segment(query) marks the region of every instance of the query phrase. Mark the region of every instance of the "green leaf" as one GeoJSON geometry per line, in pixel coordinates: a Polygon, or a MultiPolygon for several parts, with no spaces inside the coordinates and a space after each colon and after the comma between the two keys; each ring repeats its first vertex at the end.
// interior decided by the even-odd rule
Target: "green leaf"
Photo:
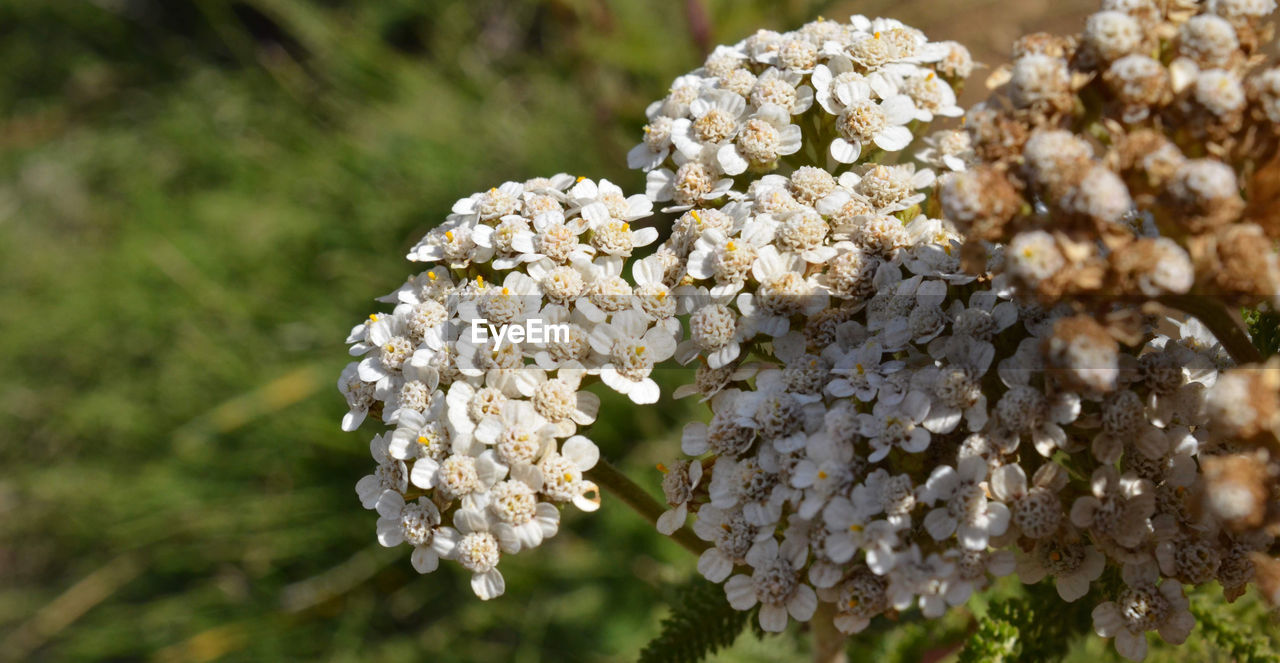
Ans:
{"type": "Polygon", "coordinates": [[[1254,344],[1265,358],[1280,353],[1280,313],[1255,309],[1245,309],[1243,313],[1249,332],[1254,344]]]}
{"type": "Polygon", "coordinates": [[[639,657],[640,663],[696,663],[719,650],[733,644],[749,622],[756,622],[754,610],[744,612],[735,610],[728,604],[722,587],[697,576],[678,588],[671,604],[672,613],[662,621],[661,633],[646,645],[639,657]]]}
{"type": "Polygon", "coordinates": [[[1088,631],[1092,623],[1091,611],[1092,603],[1081,599],[1069,604],[1060,599],[1051,583],[1042,583],[1026,587],[1027,597],[1007,600],[993,606],[959,657],[961,663],[972,663],[994,661],[1014,661],[1037,662],[1061,660],[1066,654],[1073,639],[1088,631]]]}
{"type": "Polygon", "coordinates": [[[1241,628],[1234,623],[1238,620],[1238,616],[1231,613],[1223,604],[1209,600],[1201,596],[1195,596],[1191,602],[1190,609],[1204,635],[1221,650],[1229,654],[1232,659],[1241,663],[1273,663],[1280,662],[1280,658],[1265,637],[1261,637],[1247,629],[1241,628]]]}

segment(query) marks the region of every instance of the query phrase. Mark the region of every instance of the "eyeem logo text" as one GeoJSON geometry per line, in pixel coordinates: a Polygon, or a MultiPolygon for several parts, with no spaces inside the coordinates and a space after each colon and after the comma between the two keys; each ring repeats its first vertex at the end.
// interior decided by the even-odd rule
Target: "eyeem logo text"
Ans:
{"type": "Polygon", "coordinates": [[[520,324],[492,325],[486,318],[470,319],[471,342],[478,345],[485,343],[492,337],[496,340],[496,346],[501,346],[505,343],[568,343],[570,336],[569,325],[564,323],[549,323],[537,318],[527,320],[520,324]]]}

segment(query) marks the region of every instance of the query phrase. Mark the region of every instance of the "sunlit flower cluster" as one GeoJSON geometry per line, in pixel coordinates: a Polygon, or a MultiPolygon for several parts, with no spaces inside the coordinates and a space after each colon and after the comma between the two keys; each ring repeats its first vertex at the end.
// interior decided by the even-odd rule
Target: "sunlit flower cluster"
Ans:
{"type": "MultiPolygon", "coordinates": [[[[389,426],[370,445],[378,467],[356,487],[384,545],[411,544],[415,568],[429,573],[443,557],[467,568],[482,599],[503,593],[499,557],[537,546],[556,532],[564,503],[594,511],[600,499],[589,473],[600,453],[586,435],[601,403],[589,386],[603,385],[642,407],[662,397],[651,372],[666,361],[694,368],[673,398],[698,398],[708,412],[682,429],[679,456],[659,466],[666,508],[655,524],[667,536],[687,527],[702,544],[697,567],[737,610],[756,609],[763,630],[824,618],[846,635],[912,607],[935,619],[1003,576],[1053,584],[1062,601],[1093,604],[1093,629],[1130,660],[1145,658],[1149,630],[1180,644],[1195,624],[1183,586],[1217,582],[1232,601],[1253,581],[1280,599],[1280,570],[1270,556],[1279,527],[1280,364],[1236,368],[1221,328],[1153,302],[1216,320],[1197,300],[1254,304],[1280,293],[1280,259],[1272,248],[1274,211],[1253,212],[1242,178],[1274,167],[1280,70],[1259,71],[1261,24],[1271,0],[1219,0],[1201,8],[1142,0],[1108,0],[1075,39],[1032,34],[1016,43],[1014,63],[993,76],[1002,94],[948,127],[927,133],[927,122],[961,116],[954,88],[974,68],[966,50],[889,19],[818,20],[790,33],[761,31],[733,46],[721,46],[648,108],[644,139],[627,155],[630,166],[647,172],[647,194],[628,197],[614,184],[564,176],[503,185],[463,199],[408,255],[433,265],[383,300],[394,307],[354,327],[348,341],[355,357],[338,382],[351,408],[342,426],[352,431],[370,414],[389,426]],[[497,334],[533,321],[560,325],[563,336],[538,340],[497,334]],[[671,223],[668,236],[638,225],[657,203],[671,223]],[[487,338],[474,335],[477,319],[491,326],[487,338]]],[[[1280,171],[1259,183],[1280,197],[1280,171]]]]}
{"type": "MultiPolygon", "coordinates": [[[[900,151],[913,141],[913,126],[940,117],[962,116],[951,82],[967,77],[973,65],[966,49],[952,42],[929,42],[922,32],[893,19],[854,17],[847,23],[820,19],[788,34],[762,30],[735,45],[717,47],[702,67],[675,80],[667,97],[649,104],[643,141],[628,153],[628,165],[648,172],[647,194],[656,202],[671,202],[677,211],[725,197],[744,173],[758,174],[810,165],[833,171],[842,165],[869,161],[882,154],[900,151]]],[[[949,158],[961,168],[965,145],[941,136],[932,148],[938,159],[949,158]]]]}
{"type": "Polygon", "coordinates": [[[500,557],[536,547],[557,532],[562,504],[593,512],[599,505],[598,487],[583,475],[598,462],[599,449],[583,434],[599,413],[599,397],[583,388],[597,380],[640,403],[656,402],[659,391],[648,373],[674,352],[676,341],[675,301],[659,277],[663,270],[653,259],[634,262],[633,279],[624,279],[623,268],[632,251],[656,241],[657,230],[630,226],[651,213],[651,203],[642,195],[628,197],[613,183],[559,175],[551,178],[507,183],[456,202],[452,214],[411,249],[409,259],[433,264],[381,300],[393,307],[354,326],[347,340],[357,360],[344,369],[338,384],[350,407],[342,428],[354,431],[368,415],[380,417],[389,430],[374,437],[370,448],[378,467],[356,485],[363,506],[378,512],[377,537],[384,546],[411,545],[413,566],[421,573],[433,572],[441,558],[453,560],[473,574],[472,588],[484,600],[504,593],[504,580],[497,567],[500,557]]]}

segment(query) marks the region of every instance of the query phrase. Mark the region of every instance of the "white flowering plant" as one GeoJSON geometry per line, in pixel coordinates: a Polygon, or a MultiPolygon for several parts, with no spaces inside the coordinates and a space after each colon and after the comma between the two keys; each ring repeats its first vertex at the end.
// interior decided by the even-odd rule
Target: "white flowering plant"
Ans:
{"type": "MultiPolygon", "coordinates": [[[[1146,657],[1149,631],[1175,646],[1211,616],[1187,591],[1216,581],[1230,602],[1255,583],[1273,604],[1280,596],[1275,537],[1280,525],[1280,360],[1257,366],[1263,356],[1233,307],[1250,306],[1255,324],[1279,301],[1280,257],[1275,250],[1280,69],[1264,67],[1272,0],[1169,1],[1107,0],[1077,38],[1030,34],[1016,43],[1013,63],[990,76],[994,99],[964,111],[956,91],[975,67],[967,50],[890,19],[817,20],[789,33],[762,31],[713,53],[646,109],[647,125],[626,162],[646,174],[644,192],[630,195],[615,183],[561,174],[500,185],[462,199],[408,254],[423,266],[346,338],[355,359],[338,379],[348,405],[344,430],[381,419],[370,446],[376,467],[355,487],[383,546],[408,545],[417,572],[457,563],[481,600],[504,594],[501,559],[539,547],[558,532],[564,510],[595,511],[610,492],[695,554],[699,575],[722,588],[686,598],[706,615],[737,611],[764,633],[806,623],[818,660],[839,660],[847,637],[906,614],[938,619],[1007,576],[1038,588],[1039,611],[1062,608],[1132,661],[1146,657]],[[672,397],[699,399],[707,417],[687,423],[662,472],[662,504],[599,456],[590,427],[602,414],[599,387],[646,408],[663,398],[654,370],[675,364],[693,368],[672,397]]],[[[1001,635],[1028,614],[1007,606],[990,614],[963,655],[971,660],[1052,659],[1055,640],[1001,635]]],[[[694,658],[705,652],[668,632],[645,655],[694,658]]],[[[697,630],[688,612],[668,626],[697,630]]]]}

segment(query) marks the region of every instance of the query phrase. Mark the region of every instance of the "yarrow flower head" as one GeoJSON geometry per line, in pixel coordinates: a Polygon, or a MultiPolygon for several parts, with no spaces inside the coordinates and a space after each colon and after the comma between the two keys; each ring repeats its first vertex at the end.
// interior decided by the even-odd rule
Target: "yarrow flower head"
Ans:
{"type": "Polygon", "coordinates": [[[631,226],[651,214],[651,202],[645,196],[627,196],[611,182],[558,175],[549,178],[507,183],[458,201],[449,217],[411,250],[409,259],[433,264],[382,300],[395,308],[374,314],[350,333],[351,353],[362,358],[345,369],[338,383],[350,406],[343,427],[354,430],[369,413],[379,414],[394,430],[375,436],[371,449],[378,468],[356,486],[365,507],[379,510],[378,539],[385,545],[412,544],[414,568],[425,574],[436,569],[441,559],[456,562],[473,574],[472,588],[485,600],[504,593],[500,556],[535,548],[558,532],[561,508],[568,503],[588,512],[599,506],[598,486],[583,474],[595,466],[600,452],[584,433],[599,412],[599,396],[582,388],[600,379],[639,400],[657,400],[656,387],[647,373],[674,350],[675,300],[663,305],[671,290],[646,267],[635,288],[621,276],[625,259],[657,238],[656,229],[631,226]]]}
{"type": "Polygon", "coordinates": [[[780,632],[793,620],[856,634],[878,617],[915,608],[934,619],[1007,574],[1029,584],[1052,581],[1061,600],[1093,605],[1093,629],[1131,660],[1145,657],[1147,630],[1180,644],[1195,624],[1182,587],[1218,580],[1232,601],[1255,576],[1270,578],[1280,437],[1280,365],[1237,367],[1242,337],[1214,321],[1220,299],[1247,306],[1274,300],[1280,277],[1272,210],[1246,197],[1271,180],[1280,110],[1280,73],[1258,70],[1267,2],[1225,0],[1197,5],[1114,0],[1087,20],[1079,37],[1028,35],[989,80],[998,97],[963,114],[955,90],[974,65],[966,50],[891,19],[820,20],[788,33],[764,31],[715,51],[647,108],[644,136],[626,158],[646,175],[645,194],[629,195],[613,183],[563,175],[502,184],[461,200],[408,254],[430,266],[380,301],[390,304],[350,330],[351,362],[338,378],[348,431],[372,417],[389,427],[370,443],[375,469],[355,486],[363,507],[378,511],[377,538],[384,545],[410,544],[412,565],[424,574],[449,561],[469,571],[475,593],[486,600],[504,593],[501,558],[538,547],[558,532],[564,507],[598,508],[601,454],[590,438],[607,388],[639,407],[661,401],[660,365],[691,367],[674,397],[696,396],[708,411],[681,428],[678,456],[660,463],[662,502],[645,509],[659,531],[700,552],[697,567],[735,610],[757,610],[761,629],[780,632]],[[646,221],[657,204],[673,220],[666,238],[646,221]],[[962,126],[929,131],[929,121],[965,114],[962,126]]]}

